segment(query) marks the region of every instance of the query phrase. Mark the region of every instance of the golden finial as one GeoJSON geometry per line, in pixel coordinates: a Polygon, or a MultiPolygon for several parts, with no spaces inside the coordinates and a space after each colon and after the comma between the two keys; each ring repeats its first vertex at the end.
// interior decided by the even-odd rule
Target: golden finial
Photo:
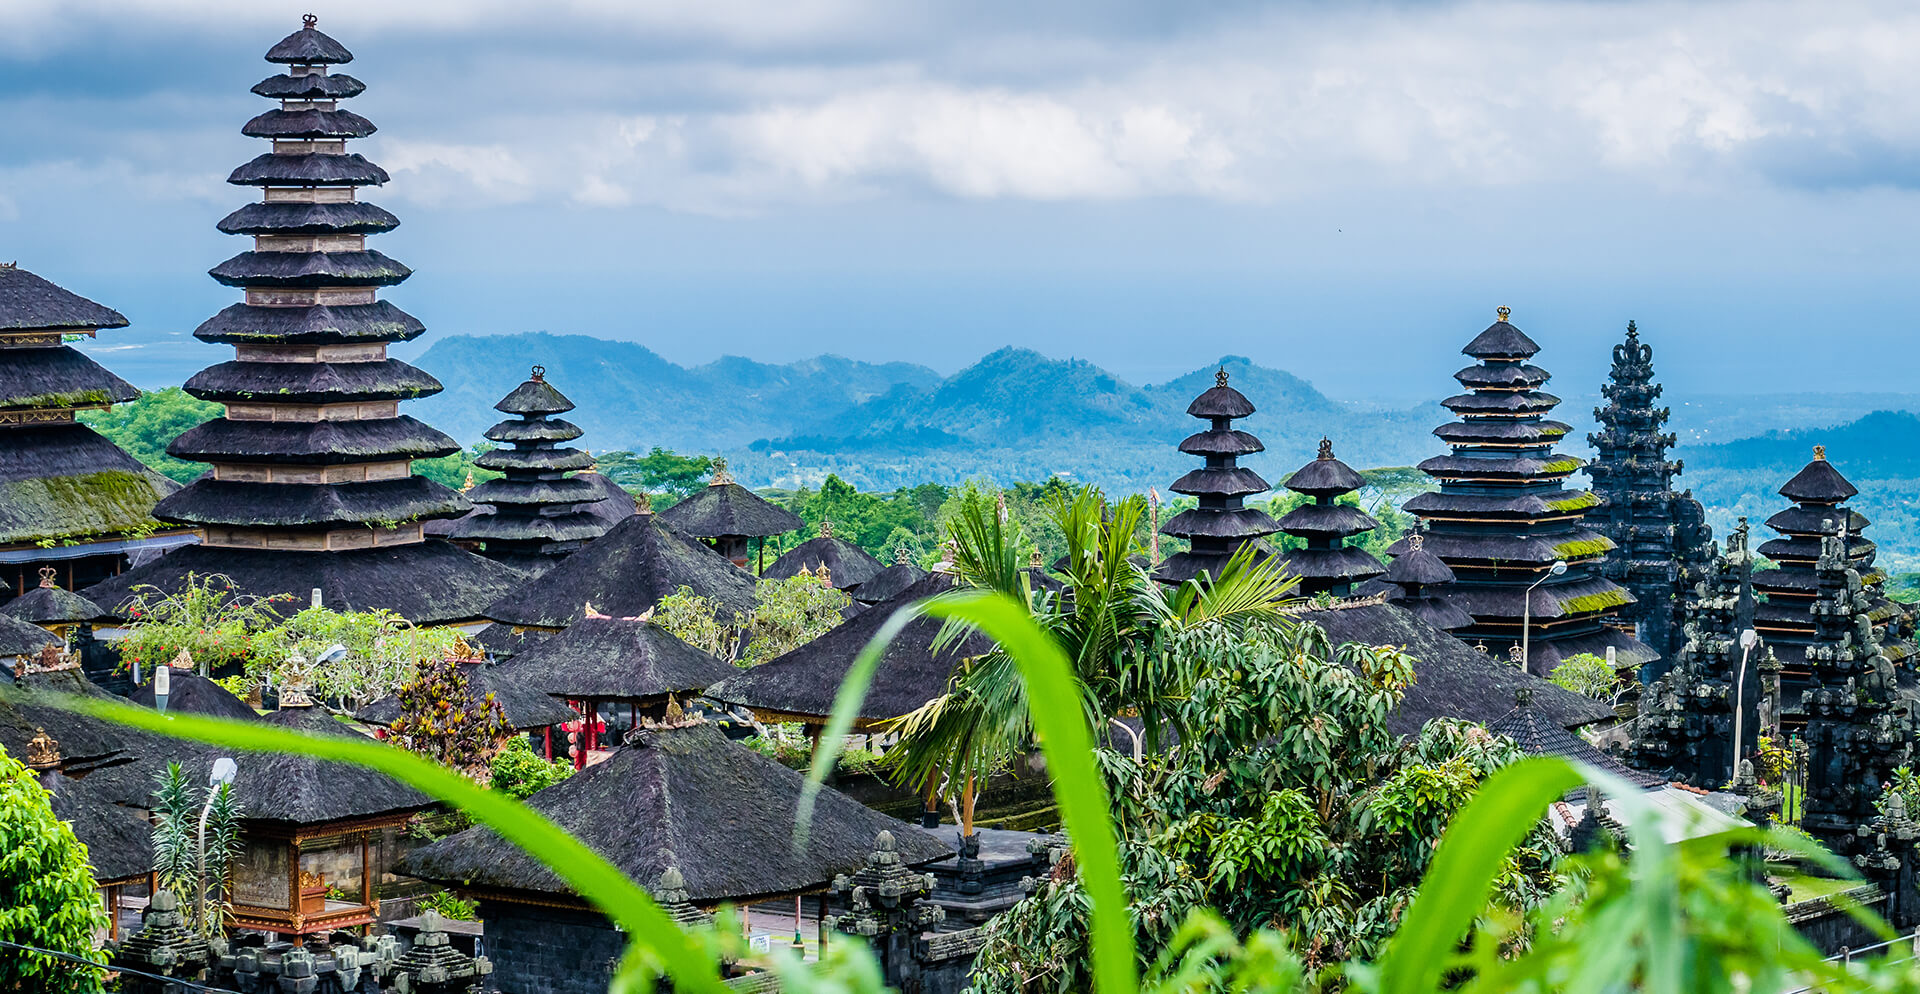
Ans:
{"type": "Polygon", "coordinates": [[[1216,387],[1226,387],[1228,384],[1229,376],[1223,365],[1216,371],[1216,387]]]}
{"type": "Polygon", "coordinates": [[[56,767],[62,762],[57,741],[48,734],[43,727],[39,727],[27,744],[26,755],[26,764],[29,768],[37,770],[48,770],[56,767]]]}
{"type": "Polygon", "coordinates": [[[823,587],[832,587],[833,583],[830,570],[824,562],[818,566],[817,577],[823,587]]]}
{"type": "Polygon", "coordinates": [[[466,472],[465,479],[461,489],[462,493],[470,492],[475,486],[475,477],[473,469],[469,468],[466,472]]]}
{"type": "Polygon", "coordinates": [[[633,495],[636,514],[652,514],[653,510],[651,506],[650,496],[644,492],[640,492],[633,495]]]}
{"type": "Polygon", "coordinates": [[[1505,323],[1509,321],[1511,313],[1511,309],[1506,306],[1500,306],[1496,308],[1498,322],[1505,323]]]}
{"type": "Polygon", "coordinates": [[[1407,552],[1419,552],[1423,548],[1424,540],[1424,535],[1418,532],[1414,532],[1408,536],[1408,540],[1407,552]]]}
{"type": "Polygon", "coordinates": [[[1815,461],[1826,461],[1826,452],[1824,444],[1816,444],[1813,448],[1813,456],[1815,461]]]}
{"type": "Polygon", "coordinates": [[[55,579],[57,572],[56,568],[51,566],[42,566],[39,570],[40,581],[39,586],[43,588],[53,588],[57,586],[55,579]]]}
{"type": "Polygon", "coordinates": [[[1323,436],[1319,443],[1317,459],[1322,460],[1332,460],[1334,456],[1331,442],[1329,438],[1323,436]]]}
{"type": "Polygon", "coordinates": [[[679,727],[688,723],[685,710],[675,697],[670,694],[664,710],[664,719],[662,724],[667,727],[679,727]]]}
{"type": "Polygon", "coordinates": [[[906,546],[902,545],[895,548],[894,565],[908,565],[911,561],[911,554],[906,546]]]}
{"type": "Polygon", "coordinates": [[[174,669],[189,672],[194,670],[195,664],[187,649],[182,647],[178,652],[169,665],[174,669]]]}
{"type": "Polygon", "coordinates": [[[1029,568],[1037,570],[1043,567],[1041,554],[1037,547],[1030,551],[1029,564],[1029,568]]]}
{"type": "Polygon", "coordinates": [[[833,537],[833,527],[830,520],[824,519],[820,522],[819,531],[819,537],[825,539],[833,537]]]}
{"type": "Polygon", "coordinates": [[[715,457],[712,462],[712,476],[709,486],[726,486],[735,482],[728,468],[727,460],[723,457],[715,457]]]}
{"type": "Polygon", "coordinates": [[[536,382],[544,382],[545,366],[536,364],[531,367],[530,374],[530,380],[536,382]]]}

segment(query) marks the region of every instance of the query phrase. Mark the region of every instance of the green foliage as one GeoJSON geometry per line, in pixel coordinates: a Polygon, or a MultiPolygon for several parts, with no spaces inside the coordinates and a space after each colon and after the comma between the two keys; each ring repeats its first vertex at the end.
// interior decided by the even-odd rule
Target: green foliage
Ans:
{"type": "Polygon", "coordinates": [[[156,773],[152,795],[154,870],[160,886],[175,893],[188,928],[208,937],[219,934],[225,925],[227,904],[224,891],[232,862],[241,851],[238,823],[243,812],[230,784],[195,786],[178,763],[171,761],[165,769],[156,773]],[[204,844],[199,826],[202,811],[206,814],[204,844]]]}
{"type": "Polygon", "coordinates": [[[272,605],[290,600],[289,596],[261,597],[239,593],[228,576],[188,574],[186,585],[178,593],[165,593],[149,585],[135,587],[128,602],[119,606],[131,623],[126,636],[118,643],[122,665],[139,666],[143,674],[158,666],[171,664],[184,649],[202,673],[239,666],[250,670],[276,657],[277,645],[260,636],[278,625],[272,605]]]}
{"type": "MultiPolygon", "coordinates": [[[[808,770],[812,764],[814,751],[812,741],[801,735],[800,725],[783,724],[773,727],[771,737],[756,735],[743,740],[744,745],[793,769],[808,770]]],[[[836,770],[841,773],[858,775],[883,773],[886,767],[886,759],[883,754],[866,749],[854,747],[845,749],[838,754],[836,770]]]]}
{"type": "Polygon", "coordinates": [[[458,652],[463,643],[456,629],[417,627],[390,610],[342,612],[323,607],[306,609],[260,633],[253,641],[258,650],[248,670],[251,677],[271,676],[278,685],[305,686],[325,699],[340,701],[348,711],[396,692],[419,675],[424,667],[458,652]],[[311,663],[334,644],[348,649],[346,658],[321,666],[311,663]]]}
{"type": "MultiPolygon", "coordinates": [[[[0,749],[0,896],[0,941],[59,951],[99,963],[105,962],[92,937],[108,925],[87,861],[87,850],[75,837],[70,826],[54,817],[50,798],[29,769],[0,749]]],[[[89,994],[100,989],[101,973],[35,953],[0,947],[0,990],[46,992],[53,994],[89,994]]]]}
{"type": "MultiPolygon", "coordinates": [[[[1335,503],[1364,511],[1380,522],[1380,526],[1362,534],[1346,539],[1348,546],[1360,548],[1384,562],[1390,558],[1385,550],[1403,537],[1413,524],[1413,518],[1399,510],[1384,493],[1367,488],[1335,498],[1335,503]]],[[[1277,519],[1295,508],[1314,502],[1314,498],[1304,494],[1286,493],[1272,499],[1267,506],[1268,513],[1277,519]]],[[[1281,552],[1291,552],[1305,547],[1305,540],[1286,534],[1273,535],[1281,552]]]]}
{"type": "Polygon", "coordinates": [[[492,776],[490,764],[500,745],[515,734],[494,694],[474,695],[472,683],[460,662],[449,657],[424,666],[416,677],[397,689],[400,713],[389,728],[390,737],[398,746],[477,779],[492,776]]]}
{"type": "Polygon", "coordinates": [[[713,467],[713,457],[700,455],[684,456],[655,445],[644,457],[628,450],[602,454],[596,458],[597,471],[625,489],[647,493],[651,497],[656,510],[663,509],[690,496],[707,483],[713,467]]]}
{"type": "Polygon", "coordinates": [[[1565,658],[1549,675],[1549,679],[1557,685],[1578,694],[1602,701],[1610,701],[1621,683],[1619,675],[1605,659],[1591,653],[1577,653],[1565,658]]]}
{"type": "Polygon", "coordinates": [[[884,562],[892,562],[895,548],[905,547],[916,560],[925,561],[937,551],[940,536],[939,521],[951,490],[939,484],[924,484],[887,493],[862,493],[836,475],[829,474],[817,491],[802,487],[787,499],[787,507],[802,518],[808,527],[768,548],[770,553],[782,551],[787,543],[795,544],[816,533],[822,520],[832,522],[835,535],[854,543],[884,562]]]}
{"type": "Polygon", "coordinates": [[[1902,765],[1894,770],[1890,781],[1879,798],[1874,801],[1875,808],[1884,813],[1892,796],[1900,796],[1908,812],[1920,811],[1920,778],[1910,765],[1902,765]]]}
{"type": "Polygon", "coordinates": [[[471,922],[479,920],[477,904],[472,901],[464,900],[446,890],[440,890],[427,895],[419,901],[419,910],[423,912],[432,911],[449,920],[471,922]]]}
{"type": "Polygon", "coordinates": [[[222,415],[222,405],[193,398],[177,386],[144,392],[138,399],[105,410],[81,412],[78,418],[150,468],[177,482],[190,482],[207,470],[206,465],[177,459],[167,454],[166,449],[181,433],[222,415]]]}
{"type": "Polygon", "coordinates": [[[737,611],[730,620],[722,620],[722,608],[712,600],[693,592],[690,587],[682,586],[673,593],[660,599],[652,610],[652,621],[693,647],[722,660],[734,660],[746,619],[737,611]]]}
{"type": "Polygon", "coordinates": [[[477,466],[474,459],[495,446],[490,443],[478,443],[465,450],[434,458],[414,460],[412,464],[413,475],[425,477],[443,485],[457,490],[465,488],[470,477],[476,484],[500,477],[504,474],[477,466]]]}
{"type": "Polygon", "coordinates": [[[562,761],[549,761],[536,754],[525,736],[517,735],[511,738],[494,755],[491,762],[491,788],[519,799],[524,799],[538,791],[567,779],[575,771],[570,763],[562,761]]]}
{"type": "Polygon", "coordinates": [[[729,659],[744,667],[754,666],[783,654],[822,635],[844,620],[850,597],[811,575],[801,574],[782,580],[760,580],[755,587],[755,607],[746,614],[735,612],[730,624],[722,620],[722,607],[685,586],[659,601],[652,616],[655,622],[685,642],[720,659],[729,659]],[[735,651],[744,638],[744,653],[735,651]]]}

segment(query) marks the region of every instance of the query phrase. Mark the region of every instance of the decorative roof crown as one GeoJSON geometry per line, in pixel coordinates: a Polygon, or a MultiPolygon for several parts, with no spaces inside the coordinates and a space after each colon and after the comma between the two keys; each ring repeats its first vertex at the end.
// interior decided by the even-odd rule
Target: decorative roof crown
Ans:
{"type": "Polygon", "coordinates": [[[736,483],[728,467],[727,460],[723,457],[716,457],[712,463],[712,475],[709,486],[726,486],[736,483]]]}
{"type": "Polygon", "coordinates": [[[39,570],[40,581],[39,586],[43,588],[53,588],[57,586],[55,579],[57,572],[56,568],[51,566],[42,566],[39,570]]]}
{"type": "Polygon", "coordinates": [[[1228,385],[1229,380],[1229,376],[1223,365],[1217,370],[1215,382],[1217,386],[1224,387],[1228,385]]]}

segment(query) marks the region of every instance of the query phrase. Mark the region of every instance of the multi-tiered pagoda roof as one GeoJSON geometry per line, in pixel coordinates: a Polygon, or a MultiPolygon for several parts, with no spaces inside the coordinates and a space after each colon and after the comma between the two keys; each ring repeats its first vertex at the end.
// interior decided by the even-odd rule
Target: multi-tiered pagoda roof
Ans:
{"type": "Polygon", "coordinates": [[[1688,493],[1675,493],[1674,482],[1683,465],[1667,455],[1677,437],[1663,430],[1671,411],[1655,405],[1664,388],[1653,381],[1652,348],[1640,341],[1635,323],[1629,322],[1624,342],[1614,346],[1609,382],[1601,388],[1606,404],[1593,412],[1602,429],[1588,436],[1599,457],[1585,468],[1602,502],[1590,511],[1587,519],[1617,545],[1604,559],[1602,573],[1634,593],[1637,602],[1621,609],[1620,618],[1637,624],[1640,638],[1666,659],[1673,659],[1686,640],[1682,617],[1685,592],[1703,577],[1710,554],[1711,535],[1702,506],[1688,493]]]}
{"type": "Polygon", "coordinates": [[[1204,573],[1215,577],[1230,558],[1247,542],[1256,542],[1281,528],[1266,512],[1243,506],[1245,497],[1266,492],[1270,486],[1253,470],[1238,466],[1237,458],[1265,450],[1259,438],[1233,427],[1233,421],[1251,416],[1256,408],[1243,394],[1228,385],[1228,376],[1223,366],[1216,374],[1216,385],[1199,395],[1187,408],[1188,415],[1208,422],[1209,427],[1180,442],[1180,452],[1203,457],[1204,465],[1180,477],[1169,489],[1196,498],[1199,506],[1180,512],[1162,526],[1161,533],[1188,541],[1191,548],[1168,557],[1155,572],[1156,579],[1169,583],[1180,583],[1204,573]]]}
{"type": "Polygon", "coordinates": [[[186,383],[187,393],[226,405],[225,415],[180,436],[168,450],[177,457],[210,465],[210,473],[163,501],[154,512],[161,520],[204,528],[205,542],[107,583],[89,595],[111,611],[135,583],[175,590],[191,574],[225,574],[249,594],[294,593],[303,603],[315,588],[330,606],[393,609],[416,623],[468,621],[520,580],[518,572],[422,534],[423,521],[464,515],[472,506],[456,492],[412,472],[412,461],[459,451],[452,438],[399,411],[400,402],[440,391],[435,378],[388,355],[388,346],[420,336],[422,324],[376,294],[410,276],[409,268],[366,246],[366,238],[397,227],[396,216],[357,197],[361,188],[386,183],[387,172],[345,146],[375,131],[372,123],[339,105],[365,88],[358,79],[330,71],[353,56],[306,18],[306,26],[270,49],[266,60],[286,68],[253,88],[279,105],[246,122],[242,133],[269,141],[272,148],[231,172],[229,183],[261,190],[262,198],[221,220],[221,231],[252,237],[255,245],[211,270],[216,281],[243,291],[244,299],[200,325],[196,338],[234,347],[234,359],[199,372],[186,383]]]}
{"type": "Polygon", "coordinates": [[[41,567],[53,567],[63,587],[87,586],[122,571],[132,550],[192,542],[191,529],[165,527],[152,516],[154,504],[178,488],[75,418],[76,412],[102,409],[137,398],[139,391],[67,343],[70,339],[129,324],[120,313],[72,293],[12,263],[0,264],[0,603],[38,587],[41,567]]]}
{"type": "Polygon", "coordinates": [[[1862,534],[1871,521],[1846,503],[1859,492],[1826,457],[1824,446],[1814,446],[1814,458],[1777,491],[1795,505],[1768,518],[1765,524],[1780,535],[1760,545],[1757,551],[1780,568],[1753,573],[1753,587],[1765,595],[1765,602],[1755,608],[1754,627],[1774,648],[1782,664],[1783,705],[1793,708],[1809,683],[1808,649],[1818,641],[1818,628],[1814,605],[1819,595],[1818,563],[1825,535],[1841,545],[1848,568],[1856,572],[1869,604],[1865,615],[1873,622],[1882,652],[1896,662],[1913,654],[1904,614],[1881,593],[1886,574],[1875,565],[1877,547],[1862,534]]]}
{"type": "Polygon", "coordinates": [[[1567,489],[1566,479],[1581,466],[1581,460],[1552,451],[1570,426],[1546,417],[1561,401],[1542,389],[1551,374],[1530,362],[1540,347],[1509,321],[1504,306],[1497,320],[1462,349],[1477,362],[1454,374],[1466,391],[1441,402],[1460,419],[1434,430],[1453,450],[1419,465],[1441,488],[1412,498],[1404,507],[1426,522],[1425,548],[1440,557],[1456,576],[1450,599],[1474,617],[1474,623],[1454,633],[1461,638],[1503,653],[1521,642],[1523,619],[1531,630],[1531,670],[1545,674],[1570,654],[1617,652],[1616,662],[1623,670],[1657,658],[1659,654],[1612,625],[1619,609],[1634,603],[1633,594],[1600,575],[1600,562],[1614,542],[1585,524],[1584,515],[1599,499],[1587,491],[1567,489]],[[1556,561],[1568,564],[1562,575],[1550,574],[1556,561]]]}
{"type": "Polygon", "coordinates": [[[1349,595],[1353,587],[1385,572],[1385,568],[1374,556],[1360,548],[1346,545],[1346,539],[1377,529],[1379,522],[1359,508],[1336,502],[1337,498],[1353,493],[1365,483],[1361,475],[1334,456],[1330,439],[1321,439],[1317,457],[1286,478],[1285,487],[1313,499],[1281,516],[1278,529],[1304,542],[1306,547],[1286,552],[1287,572],[1299,578],[1300,594],[1328,593],[1339,598],[1349,595]]]}
{"type": "Polygon", "coordinates": [[[528,379],[493,406],[513,417],[489,428],[485,437],[503,446],[487,451],[476,459],[477,466],[505,474],[468,491],[469,500],[491,507],[489,512],[471,514],[455,523],[448,536],[459,541],[482,543],[483,555],[538,573],[611,527],[611,523],[583,508],[607,498],[593,483],[571,473],[592,468],[593,457],[582,449],[559,446],[582,436],[582,430],[570,422],[552,416],[572,411],[574,404],[546,381],[544,367],[534,366],[528,379]]]}

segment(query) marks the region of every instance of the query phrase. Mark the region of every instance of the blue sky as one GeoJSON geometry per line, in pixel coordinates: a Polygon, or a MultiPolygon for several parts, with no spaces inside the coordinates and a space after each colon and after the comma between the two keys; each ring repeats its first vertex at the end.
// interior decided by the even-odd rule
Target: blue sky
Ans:
{"type": "Polygon", "coordinates": [[[220,357],[185,334],[235,296],[204,273],[243,246],[211,225],[249,196],[223,176],[263,148],[237,129],[267,104],[246,89],[273,70],[259,57],[309,9],[359,58],[347,69],[370,87],[349,105],[382,128],[356,147],[393,172],[393,183],[365,194],[406,222],[376,245],[418,272],[389,295],[440,335],[545,330],[630,338],[689,364],[730,352],[773,361],[826,352],[954,369],[1005,343],[1090,359],[1137,383],[1166,379],[1230,352],[1297,372],[1337,397],[1404,400],[1445,393],[1461,345],[1507,303],[1566,393],[1597,380],[1628,317],[1652,340],[1669,392],[1910,390],[1920,176],[1920,12],[1904,4],[1706,3],[894,3],[875,0],[512,3],[9,0],[0,66],[0,255],[123,311],[135,327],[102,339],[102,358],[143,385],[164,384],[220,357]]]}

